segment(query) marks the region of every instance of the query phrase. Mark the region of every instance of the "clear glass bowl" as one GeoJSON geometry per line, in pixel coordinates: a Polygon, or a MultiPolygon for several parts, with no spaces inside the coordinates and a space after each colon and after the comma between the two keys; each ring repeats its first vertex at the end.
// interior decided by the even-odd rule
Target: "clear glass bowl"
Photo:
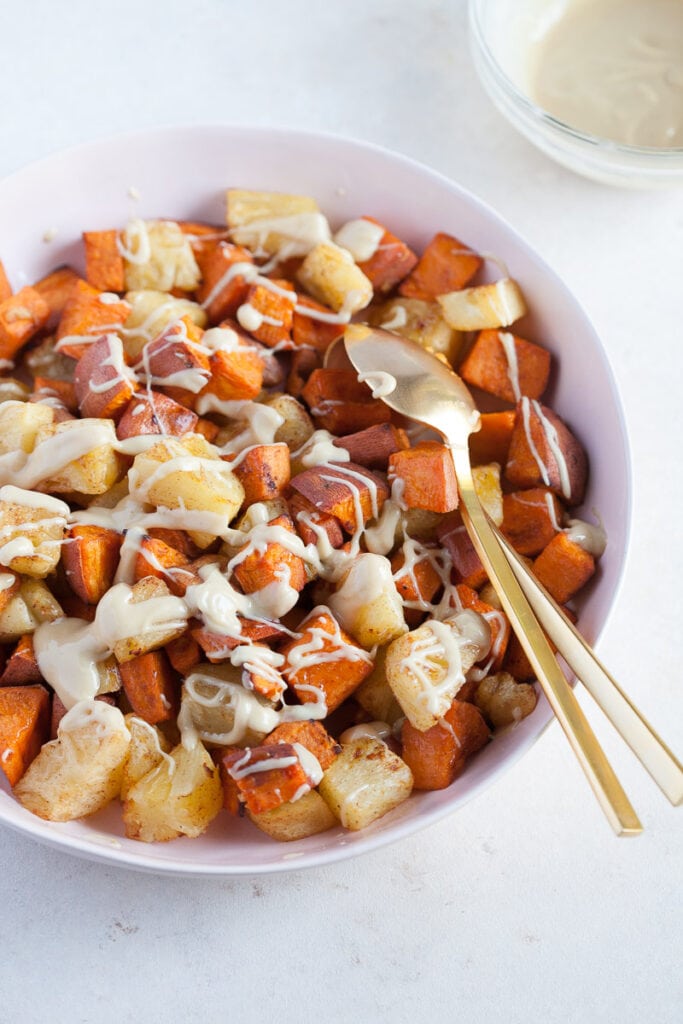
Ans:
{"type": "Polygon", "coordinates": [[[605,183],[635,187],[650,187],[683,185],[683,148],[654,148],[625,145],[579,131],[553,117],[534,103],[526,93],[526,60],[531,42],[542,33],[558,10],[558,0],[469,0],[470,39],[474,63],[483,85],[497,107],[510,123],[546,154],[573,171],[605,183]]]}

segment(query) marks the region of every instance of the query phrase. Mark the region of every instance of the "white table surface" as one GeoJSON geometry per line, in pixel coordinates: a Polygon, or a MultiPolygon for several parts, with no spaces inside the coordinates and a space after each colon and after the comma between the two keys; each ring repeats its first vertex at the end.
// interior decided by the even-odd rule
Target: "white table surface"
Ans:
{"type": "MultiPolygon", "coordinates": [[[[671,1022],[682,1019],[682,815],[673,810],[613,734],[598,721],[595,727],[644,821],[645,833],[636,840],[613,839],[556,724],[525,759],[459,814],[393,847],[330,868],[256,880],[180,880],[133,873],[75,859],[0,827],[0,1020],[29,1022],[228,1021],[233,1022],[403,1021],[606,1022],[671,1022]]],[[[519,138],[493,109],[476,80],[467,51],[465,2],[361,0],[231,2],[227,0],[122,0],[106,7],[82,0],[6,0],[0,37],[0,175],[64,146],[125,130],[161,124],[226,121],[323,129],[377,142],[429,163],[483,197],[518,228],[565,279],[597,325],[617,376],[631,435],[635,488],[632,549],[620,598],[599,646],[603,658],[679,754],[683,746],[681,703],[681,254],[683,250],[683,192],[642,193],[612,190],[566,173],[519,138]]]]}

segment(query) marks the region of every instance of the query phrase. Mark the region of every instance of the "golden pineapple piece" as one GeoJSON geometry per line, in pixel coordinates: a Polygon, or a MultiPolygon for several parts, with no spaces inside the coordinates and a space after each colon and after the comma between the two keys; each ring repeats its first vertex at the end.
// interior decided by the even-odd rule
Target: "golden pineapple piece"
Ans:
{"type": "Polygon", "coordinates": [[[373,671],[359,686],[354,692],[353,697],[373,720],[386,722],[392,725],[404,714],[387,680],[386,673],[386,660],[388,645],[380,648],[376,652],[373,671]]]}
{"type": "Polygon", "coordinates": [[[275,192],[264,192],[230,188],[227,192],[227,220],[233,242],[253,250],[273,254],[283,252],[289,257],[304,256],[318,243],[329,240],[331,236],[329,226],[316,201],[311,197],[275,192]]]}
{"type": "Polygon", "coordinates": [[[265,404],[281,416],[282,422],[276,429],[273,439],[275,443],[281,442],[286,443],[292,453],[302,447],[314,432],[315,428],[311,418],[304,406],[293,396],[286,394],[270,397],[265,404]]]}
{"type": "Polygon", "coordinates": [[[45,425],[38,430],[33,456],[42,460],[47,474],[38,485],[40,490],[49,493],[92,495],[104,494],[118,481],[124,470],[125,463],[115,449],[117,442],[115,425],[111,419],[83,418],[45,425]],[[73,453],[73,459],[65,461],[73,453]]]}
{"type": "Polygon", "coordinates": [[[355,831],[363,828],[393,809],[409,797],[413,786],[413,777],[408,765],[380,740],[369,737],[362,737],[342,746],[342,751],[325,773],[319,787],[319,792],[344,827],[355,831]]]}
{"type": "Polygon", "coordinates": [[[201,277],[189,238],[174,221],[144,221],[135,219],[129,223],[123,235],[123,243],[125,262],[125,288],[132,291],[149,289],[168,292],[175,288],[193,292],[199,285],[201,277]]]}
{"type": "Polygon", "coordinates": [[[280,722],[272,703],[252,691],[246,690],[242,684],[242,669],[232,666],[229,662],[218,665],[205,666],[186,677],[182,692],[182,708],[179,720],[181,724],[189,721],[204,743],[211,745],[258,745],[280,722]]]}
{"type": "Polygon", "coordinates": [[[57,739],[45,744],[13,791],[22,805],[40,817],[51,821],[66,821],[90,815],[103,808],[120,793],[124,767],[131,736],[119,709],[100,701],[80,701],[62,719],[58,728],[57,739]]]}
{"type": "Polygon", "coordinates": [[[495,728],[501,728],[520,721],[533,711],[537,702],[537,695],[533,684],[518,682],[509,672],[501,672],[486,677],[479,682],[475,694],[475,703],[489,723],[495,728]]]}
{"type": "Polygon", "coordinates": [[[19,573],[37,578],[44,578],[54,569],[60,558],[62,541],[70,512],[69,506],[64,502],[53,497],[37,495],[33,492],[9,485],[0,488],[0,563],[19,573]]]}
{"type": "Polygon", "coordinates": [[[0,404],[10,401],[17,402],[27,402],[31,392],[29,387],[24,383],[14,378],[4,377],[0,379],[0,404]]]}
{"type": "Polygon", "coordinates": [[[419,731],[426,731],[443,718],[465,679],[465,674],[475,662],[486,655],[490,646],[490,629],[483,617],[470,610],[464,610],[442,622],[429,619],[416,629],[394,641],[389,647],[386,657],[386,677],[397,700],[410,723],[419,731]]]}
{"type": "Polygon", "coordinates": [[[509,278],[504,278],[496,282],[458,290],[438,297],[444,319],[454,329],[464,331],[470,330],[493,329],[510,325],[524,315],[527,309],[523,295],[517,283],[509,278]]]}
{"type": "Polygon", "coordinates": [[[50,406],[37,403],[29,403],[25,400],[7,399],[0,403],[0,454],[22,451],[28,453],[33,452],[39,432],[53,423],[54,419],[54,411],[50,406]]]}
{"type": "Polygon", "coordinates": [[[43,579],[24,578],[21,584],[19,594],[24,601],[30,613],[38,624],[45,622],[51,622],[64,616],[64,611],[43,579]]]}
{"type": "Polygon", "coordinates": [[[198,740],[189,749],[181,743],[163,758],[128,790],[123,806],[123,818],[127,837],[147,842],[164,842],[181,836],[196,837],[203,833],[222,808],[223,792],[218,769],[203,744],[198,740]]]}
{"type": "Polygon", "coordinates": [[[403,610],[403,605],[393,580],[390,562],[384,556],[362,552],[354,561],[339,587],[329,600],[330,609],[341,626],[357,640],[360,645],[368,649],[378,644],[384,645],[407,631],[403,610]]]}
{"type": "Polygon", "coordinates": [[[446,323],[438,303],[419,299],[398,297],[368,310],[368,322],[373,326],[398,334],[416,342],[429,351],[444,355],[452,366],[457,364],[463,345],[463,338],[461,332],[455,330],[446,323]]]}
{"type": "Polygon", "coordinates": [[[163,760],[169,749],[169,744],[162,732],[155,726],[151,725],[134,714],[127,714],[125,719],[131,738],[127,756],[124,766],[121,793],[122,800],[126,798],[131,788],[141,779],[149,773],[163,760]]]}
{"type": "Polygon", "coordinates": [[[261,831],[278,841],[287,842],[305,838],[325,831],[337,825],[337,818],[320,794],[314,789],[295,801],[286,802],[275,808],[260,814],[254,814],[247,810],[247,816],[261,831]]]}
{"type": "MultiPolygon", "coordinates": [[[[125,621],[131,630],[131,636],[114,637],[113,653],[118,663],[125,663],[140,655],[159,648],[183,634],[187,627],[187,608],[182,600],[172,595],[164,582],[157,577],[149,576],[138,581],[130,590],[130,611],[125,621]],[[148,603],[148,607],[140,609],[139,616],[134,612],[133,606],[148,603]],[[141,623],[144,628],[139,630],[141,623]]],[[[119,584],[105,595],[98,607],[98,622],[102,618],[104,625],[108,617],[105,602],[117,600],[115,592],[126,584],[119,584]]]]}
{"type": "Polygon", "coordinates": [[[126,299],[132,307],[122,329],[124,350],[131,361],[137,360],[146,344],[161,334],[164,329],[185,316],[202,329],[208,323],[206,313],[199,304],[186,299],[178,298],[161,291],[149,289],[127,292],[126,299]]]}
{"type": "Polygon", "coordinates": [[[350,314],[365,308],[372,299],[373,289],[370,281],[355,263],[350,253],[331,242],[323,242],[314,247],[306,257],[297,274],[297,278],[309,294],[330,307],[336,312],[343,310],[350,314]]]}
{"type": "Polygon", "coordinates": [[[472,476],[476,492],[482,505],[495,525],[500,527],[503,520],[503,497],[500,479],[501,470],[498,463],[490,463],[472,468],[472,476]]]}

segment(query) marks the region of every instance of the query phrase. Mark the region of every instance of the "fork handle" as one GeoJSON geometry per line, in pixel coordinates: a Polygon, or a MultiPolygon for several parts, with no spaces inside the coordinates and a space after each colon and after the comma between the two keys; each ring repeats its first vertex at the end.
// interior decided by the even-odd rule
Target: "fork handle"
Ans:
{"type": "Polygon", "coordinates": [[[610,674],[559,606],[527,567],[509,543],[494,526],[494,532],[505,551],[512,569],[538,620],[567,663],[672,804],[676,806],[683,802],[683,766],[610,674]]]}
{"type": "Polygon", "coordinates": [[[604,812],[617,835],[636,835],[642,831],[642,825],[590,727],[572,689],[569,685],[531,608],[480,503],[474,487],[468,453],[465,448],[453,446],[452,451],[458,482],[463,520],[476,550],[498,594],[502,604],[556,716],[585,773],[604,812]]]}

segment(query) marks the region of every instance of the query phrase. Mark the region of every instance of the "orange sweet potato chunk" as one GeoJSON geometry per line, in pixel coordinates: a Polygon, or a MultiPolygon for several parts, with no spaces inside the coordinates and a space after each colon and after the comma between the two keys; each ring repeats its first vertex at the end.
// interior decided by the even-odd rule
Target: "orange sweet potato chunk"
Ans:
{"type": "Polygon", "coordinates": [[[69,530],[62,551],[62,560],[68,582],[75,594],[87,604],[96,605],[112,585],[118,564],[120,550],[123,538],[118,532],[97,526],[85,525],[75,525],[69,530]]]}
{"type": "Polygon", "coordinates": [[[482,414],[480,419],[481,425],[480,430],[470,436],[469,443],[470,457],[473,465],[486,465],[492,462],[497,462],[503,467],[507,460],[515,419],[515,414],[513,410],[482,414]]]}
{"type": "Polygon", "coordinates": [[[290,282],[280,279],[273,279],[273,285],[291,293],[289,297],[284,295],[261,283],[251,285],[247,293],[245,301],[261,322],[253,328],[248,328],[253,337],[269,347],[284,346],[291,341],[294,311],[294,306],[297,296],[290,282]]]}
{"type": "MultiPolygon", "coordinates": [[[[303,560],[292,552],[283,544],[274,541],[266,543],[265,549],[258,548],[251,551],[233,569],[235,578],[245,594],[253,593],[278,580],[286,579],[290,587],[298,591],[302,590],[306,583],[306,574],[303,560]]],[[[268,525],[296,534],[291,518],[287,515],[280,515],[270,521],[268,525]]],[[[249,549],[250,545],[246,545],[245,550],[249,549]]]]}
{"type": "Polygon", "coordinates": [[[463,524],[460,515],[458,513],[443,520],[437,529],[437,535],[440,542],[450,555],[456,580],[474,589],[481,587],[488,579],[487,574],[463,524]]]}
{"type": "Polygon", "coordinates": [[[252,446],[241,459],[233,471],[242,484],[245,492],[244,506],[248,506],[255,502],[266,501],[281,496],[290,481],[290,451],[285,443],[252,446]]]}
{"type": "Polygon", "coordinates": [[[125,263],[118,244],[119,238],[119,230],[83,231],[86,266],[86,279],[94,287],[103,292],[125,292],[125,263]]]}
{"type": "Polygon", "coordinates": [[[545,485],[572,505],[580,504],[583,499],[587,476],[587,456],[582,446],[562,420],[549,408],[536,401],[523,398],[517,407],[514,426],[505,471],[506,480],[516,489],[534,488],[545,485]]]}
{"type": "Polygon", "coordinates": [[[391,557],[391,567],[394,579],[394,583],[404,603],[419,605],[425,602],[431,602],[442,586],[442,579],[434,566],[429,559],[427,550],[415,561],[406,565],[404,550],[400,549],[391,557]]]}
{"type": "Polygon", "coordinates": [[[388,422],[391,418],[391,410],[382,402],[373,398],[370,388],[364,383],[359,382],[355,371],[322,368],[314,370],[302,391],[301,396],[306,403],[318,427],[337,435],[343,435],[359,431],[375,424],[388,422]]]}
{"type": "Polygon", "coordinates": [[[296,721],[283,723],[267,736],[264,742],[270,744],[287,743],[291,744],[298,743],[312,753],[317,759],[324,772],[331,765],[341,751],[341,747],[327,731],[322,723],[318,721],[296,721]]]}
{"type": "Polygon", "coordinates": [[[335,517],[319,511],[312,503],[301,494],[294,491],[288,499],[289,510],[296,529],[305,544],[316,544],[322,531],[326,534],[329,543],[332,548],[340,548],[344,542],[344,536],[340,522],[335,517]]]}
{"type": "Polygon", "coordinates": [[[120,440],[141,435],[165,435],[180,436],[197,431],[198,418],[196,413],[160,392],[147,389],[132,397],[126,406],[117,425],[117,436],[120,440]]]}
{"type": "Polygon", "coordinates": [[[415,508],[440,513],[446,513],[455,510],[458,505],[458,491],[454,465],[450,450],[443,444],[433,441],[427,441],[393,454],[389,457],[388,468],[388,477],[390,481],[397,479],[403,482],[401,501],[408,508],[415,508]]]}
{"type": "Polygon", "coordinates": [[[295,346],[300,347],[311,348],[323,354],[331,344],[344,334],[344,324],[329,322],[315,317],[316,312],[321,314],[325,317],[335,315],[332,309],[305,295],[299,295],[297,301],[298,309],[294,310],[292,325],[292,340],[295,346]],[[310,313],[302,311],[302,306],[305,311],[310,310],[310,313]]]}
{"type": "Polygon", "coordinates": [[[559,604],[564,604],[590,579],[595,570],[595,560],[591,554],[561,531],[555,536],[534,561],[532,568],[538,579],[559,604]]]}
{"type": "Polygon", "coordinates": [[[109,331],[114,331],[127,319],[131,306],[124,300],[113,302],[101,302],[101,293],[86,282],[78,278],[73,285],[62,312],[56,334],[59,349],[63,354],[79,359],[94,338],[109,331]],[[74,340],[82,337],[84,341],[74,340]]]}
{"type": "Polygon", "coordinates": [[[163,541],[146,535],[140,542],[134,564],[133,575],[135,582],[147,576],[154,576],[164,581],[175,596],[182,596],[189,585],[198,581],[199,577],[192,570],[187,568],[191,563],[189,558],[180,551],[170,546],[163,541]]]}
{"type": "Polygon", "coordinates": [[[186,676],[201,660],[201,648],[190,632],[186,633],[169,642],[164,648],[173,669],[181,675],[186,676]]]}
{"type": "Polygon", "coordinates": [[[74,385],[80,411],[83,417],[118,419],[122,416],[138,386],[136,379],[127,369],[121,341],[114,335],[106,335],[88,346],[79,359],[74,372],[74,385]]]}
{"type": "Polygon", "coordinates": [[[0,259],[0,303],[3,302],[13,294],[12,288],[6,273],[5,267],[0,259]]]}
{"type": "MultiPolygon", "coordinates": [[[[34,392],[29,401],[34,400],[34,395],[38,395],[41,399],[47,397],[58,399],[67,411],[75,414],[78,410],[78,402],[74,382],[68,380],[36,375],[33,382],[34,392]]],[[[58,419],[59,409],[55,409],[56,414],[55,418],[58,419]]]]}
{"type": "Polygon", "coordinates": [[[415,788],[419,790],[435,790],[447,788],[464,769],[466,759],[485,746],[489,738],[489,729],[479,710],[472,704],[455,699],[444,717],[445,725],[438,724],[423,732],[418,731],[406,718],[401,731],[402,757],[413,773],[415,788]]]}
{"type": "Polygon", "coordinates": [[[277,807],[295,797],[304,785],[309,784],[309,779],[294,747],[289,743],[262,744],[245,750],[234,750],[224,754],[221,760],[224,771],[232,782],[236,784],[240,799],[253,814],[260,814],[277,807]],[[273,768],[263,766],[272,761],[273,768]]]}
{"type": "Polygon", "coordinates": [[[198,265],[202,275],[202,282],[197,292],[197,301],[205,305],[207,315],[211,323],[216,324],[230,316],[234,316],[238,308],[245,300],[251,283],[240,271],[240,264],[254,264],[253,255],[245,248],[223,241],[219,241],[195,251],[198,265]]]}
{"type": "Polygon", "coordinates": [[[37,662],[34,650],[32,635],[28,634],[21,637],[8,660],[0,680],[0,686],[20,686],[44,682],[37,662]]]}
{"type": "Polygon", "coordinates": [[[50,698],[46,689],[38,684],[32,686],[0,687],[0,767],[4,772],[11,786],[15,786],[48,738],[50,722],[50,698]]]}
{"type": "Polygon", "coordinates": [[[202,393],[215,394],[220,400],[243,400],[256,398],[262,389],[263,381],[263,362],[258,353],[251,347],[244,345],[235,350],[219,350],[210,356],[210,368],[211,376],[202,393]]]}
{"type": "Polygon", "coordinates": [[[411,272],[418,262],[418,257],[406,244],[374,218],[366,215],[362,219],[384,228],[384,232],[374,254],[369,259],[358,264],[365,275],[372,282],[374,292],[386,293],[390,291],[411,272]]]}
{"type": "Polygon", "coordinates": [[[174,719],[177,713],[179,702],[179,690],[176,678],[166,655],[162,650],[156,650],[138,656],[129,661],[119,665],[123,688],[134,712],[151,725],[174,719]]]}
{"type": "Polygon", "coordinates": [[[50,312],[47,302],[33,287],[26,286],[0,303],[0,359],[12,360],[19,349],[47,324],[50,312]]]}
{"type": "Polygon", "coordinates": [[[329,713],[341,705],[373,670],[373,663],[365,652],[339,625],[327,610],[315,610],[298,628],[299,636],[280,649],[286,660],[281,670],[283,675],[302,703],[316,703],[322,695],[329,713]]]}
{"type": "Polygon", "coordinates": [[[84,281],[70,266],[63,266],[36,282],[33,286],[46,301],[50,311],[47,327],[52,328],[57,324],[67,303],[73,292],[77,281],[84,281]]]}
{"type": "Polygon", "coordinates": [[[389,488],[380,476],[361,466],[348,462],[337,464],[311,467],[294,476],[290,482],[290,487],[309,501],[316,510],[336,518],[347,532],[353,533],[362,525],[357,518],[359,511],[364,523],[378,515],[389,495],[389,488]]]}
{"type": "Polygon", "coordinates": [[[547,488],[541,487],[508,493],[503,496],[503,522],[500,530],[520,554],[531,556],[537,555],[555,536],[562,518],[562,506],[556,495],[547,488]]]}
{"type": "Polygon", "coordinates": [[[464,288],[474,276],[483,264],[483,260],[458,239],[446,233],[437,233],[427,246],[414,269],[398,288],[402,296],[430,301],[443,294],[464,288]]]}
{"type": "Polygon", "coordinates": [[[470,609],[481,615],[488,623],[491,634],[491,647],[489,653],[481,662],[487,666],[489,673],[495,673],[502,667],[511,633],[511,629],[509,621],[504,613],[486,602],[482,601],[474,589],[464,584],[457,584],[457,594],[463,608],[470,609]]]}
{"type": "Polygon", "coordinates": [[[550,373],[551,359],[549,351],[536,344],[513,334],[496,330],[482,330],[478,334],[474,344],[460,366],[459,373],[465,382],[499,398],[514,404],[522,394],[533,399],[539,398],[545,390],[550,373]],[[511,358],[508,358],[506,343],[511,350],[511,358]]]}
{"type": "Polygon", "coordinates": [[[406,432],[390,423],[384,423],[371,426],[365,429],[335,440],[336,447],[342,448],[349,452],[350,461],[367,468],[374,469],[386,470],[390,456],[409,447],[409,442],[406,432]]]}

